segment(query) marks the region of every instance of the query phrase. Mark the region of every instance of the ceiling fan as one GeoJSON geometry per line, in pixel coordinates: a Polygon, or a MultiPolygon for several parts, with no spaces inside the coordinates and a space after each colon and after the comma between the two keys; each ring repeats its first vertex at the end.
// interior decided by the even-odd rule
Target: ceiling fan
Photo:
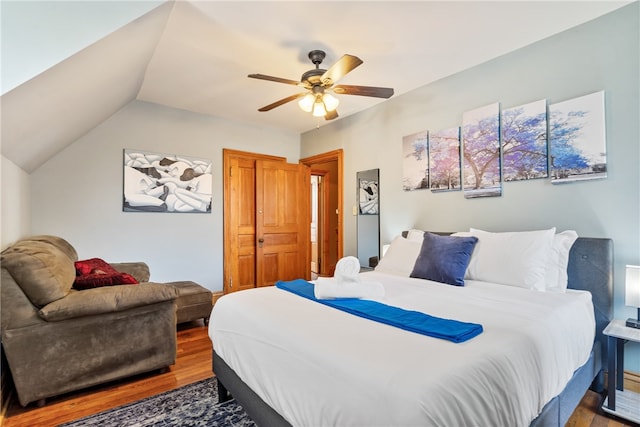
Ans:
{"type": "Polygon", "coordinates": [[[306,112],[310,112],[316,117],[324,117],[327,121],[337,118],[338,114],[336,109],[339,101],[328,92],[343,95],[354,95],[384,98],[390,98],[395,91],[391,88],[350,85],[334,85],[338,80],[363,63],[361,59],[355,56],[346,54],[327,70],[319,68],[326,55],[323,50],[313,50],[307,55],[316,68],[303,73],[299,81],[259,74],[249,74],[248,77],[299,86],[308,91],[292,95],[260,108],[258,111],[265,112],[299,98],[299,107],[306,112]]]}

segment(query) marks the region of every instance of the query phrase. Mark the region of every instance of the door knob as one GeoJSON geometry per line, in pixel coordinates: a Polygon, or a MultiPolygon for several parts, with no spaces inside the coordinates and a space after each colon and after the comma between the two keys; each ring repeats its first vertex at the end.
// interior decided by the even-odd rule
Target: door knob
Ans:
{"type": "Polygon", "coordinates": [[[260,238],[258,239],[259,247],[261,248],[263,247],[264,239],[265,238],[260,238]]]}

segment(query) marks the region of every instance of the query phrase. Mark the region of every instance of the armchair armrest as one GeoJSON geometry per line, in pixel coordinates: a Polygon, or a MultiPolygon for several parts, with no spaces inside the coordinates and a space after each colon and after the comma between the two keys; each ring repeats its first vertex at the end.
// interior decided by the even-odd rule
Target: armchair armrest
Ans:
{"type": "Polygon", "coordinates": [[[147,264],[143,262],[125,262],[121,263],[109,263],[113,268],[119,272],[129,274],[135,278],[139,283],[148,282],[150,278],[150,270],[147,264]]]}
{"type": "Polygon", "coordinates": [[[40,317],[48,321],[59,321],[78,317],[122,311],[141,306],[153,304],[177,299],[178,293],[174,287],[156,283],[146,283],[142,285],[124,285],[108,286],[79,291],[73,290],[66,296],[43,307],[39,312],[40,317]]]}

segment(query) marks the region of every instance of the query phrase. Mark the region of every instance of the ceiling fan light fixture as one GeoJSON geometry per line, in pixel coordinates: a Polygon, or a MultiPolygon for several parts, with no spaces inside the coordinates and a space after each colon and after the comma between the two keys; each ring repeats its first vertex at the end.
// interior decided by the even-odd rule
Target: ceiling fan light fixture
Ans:
{"type": "Polygon", "coordinates": [[[323,94],[323,99],[324,105],[327,111],[335,111],[339,103],[339,100],[335,97],[328,93],[323,94]]]}
{"type": "Polygon", "coordinates": [[[314,117],[323,117],[327,120],[332,120],[338,117],[337,108],[339,100],[327,91],[343,95],[355,95],[382,98],[390,98],[394,92],[392,88],[350,85],[333,86],[347,74],[364,62],[354,55],[345,54],[335,63],[327,69],[321,69],[320,65],[325,57],[325,52],[320,50],[309,51],[309,58],[316,67],[302,74],[300,81],[260,74],[249,74],[248,77],[292,85],[305,88],[309,91],[291,95],[274,102],[258,109],[261,112],[265,112],[290,102],[296,100],[303,111],[312,113],[314,117]]]}
{"type": "Polygon", "coordinates": [[[321,97],[318,97],[316,101],[313,105],[313,110],[312,115],[315,117],[324,117],[327,113],[326,109],[321,97]]]}
{"type": "Polygon", "coordinates": [[[314,95],[310,93],[309,93],[304,96],[304,97],[300,99],[298,103],[301,109],[306,112],[312,112],[316,99],[314,95]]]}

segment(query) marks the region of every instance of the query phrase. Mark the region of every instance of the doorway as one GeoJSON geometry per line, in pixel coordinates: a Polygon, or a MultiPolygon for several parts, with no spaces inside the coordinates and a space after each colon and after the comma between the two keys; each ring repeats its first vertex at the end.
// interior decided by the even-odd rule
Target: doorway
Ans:
{"type": "Polygon", "coordinates": [[[343,255],[343,201],[342,193],[343,183],[342,172],[343,168],[342,157],[342,149],[302,159],[299,162],[311,168],[311,181],[310,186],[311,202],[310,247],[311,261],[309,267],[313,276],[332,276],[337,262],[343,255]]]}
{"type": "Polygon", "coordinates": [[[326,171],[312,170],[310,179],[311,187],[310,191],[311,203],[311,218],[310,231],[311,253],[311,276],[312,281],[322,274],[322,263],[326,262],[324,252],[324,239],[319,237],[324,235],[324,231],[328,225],[325,222],[327,216],[325,210],[327,193],[325,190],[326,171]]]}

